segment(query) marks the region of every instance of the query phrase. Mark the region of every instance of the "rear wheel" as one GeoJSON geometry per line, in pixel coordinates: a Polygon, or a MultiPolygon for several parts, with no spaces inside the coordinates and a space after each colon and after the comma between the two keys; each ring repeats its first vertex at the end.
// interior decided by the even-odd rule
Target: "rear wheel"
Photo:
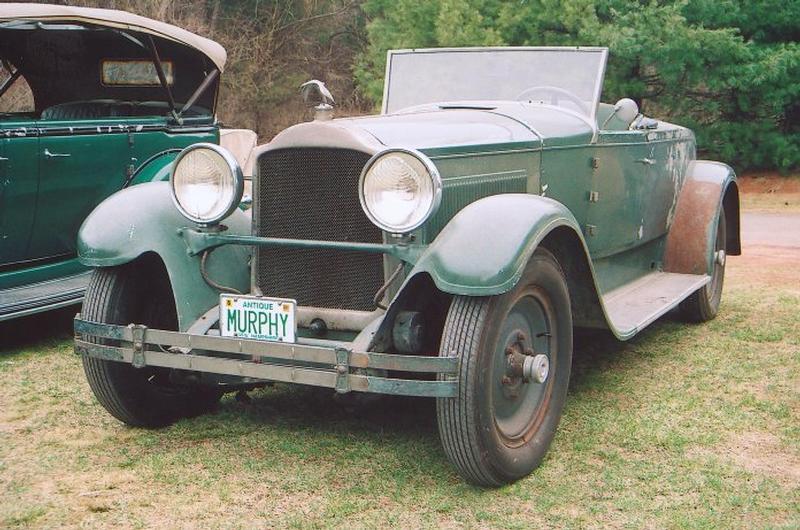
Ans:
{"type": "Polygon", "coordinates": [[[714,262],[712,276],[710,282],[690,296],[680,304],[680,309],[685,319],[692,322],[703,322],[711,320],[718,314],[722,294],[726,261],[726,252],[725,254],[727,232],[725,212],[720,210],[713,257],[714,262]]]}
{"type": "Polygon", "coordinates": [[[438,428],[445,452],[451,462],[468,481],[484,486],[499,486],[525,476],[538,466],[552,441],[566,398],[572,354],[572,322],[569,296],[564,276],[554,257],[547,250],[539,249],[532,257],[516,287],[504,295],[481,298],[455,297],[446,320],[440,356],[460,356],[459,395],[455,398],[438,398],[437,403],[438,428]]]}
{"type": "MultiPolygon", "coordinates": [[[[171,380],[169,369],[155,367],[135,368],[129,364],[98,359],[83,354],[83,364],[89,385],[100,403],[109,413],[126,424],[141,427],[158,427],[167,425],[183,417],[196,415],[208,411],[217,403],[222,394],[218,390],[205,387],[178,385],[171,380]]],[[[84,319],[96,322],[127,325],[133,323],[166,330],[177,330],[177,318],[170,285],[163,267],[139,266],[135,263],[119,267],[94,270],[81,312],[84,319]]]]}

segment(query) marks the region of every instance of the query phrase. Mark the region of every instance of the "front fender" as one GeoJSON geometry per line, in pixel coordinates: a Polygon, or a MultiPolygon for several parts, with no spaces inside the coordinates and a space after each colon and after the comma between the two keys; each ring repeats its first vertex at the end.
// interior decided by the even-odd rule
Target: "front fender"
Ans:
{"type": "Polygon", "coordinates": [[[182,149],[176,148],[172,148],[160,152],[154,155],[142,163],[133,176],[129,185],[137,185],[143,183],[150,182],[165,181],[169,180],[173,162],[182,149]]]}
{"type": "MultiPolygon", "coordinates": [[[[209,309],[218,303],[219,292],[208,285],[200,275],[200,256],[188,256],[186,244],[177,231],[191,224],[174,207],[168,182],[151,182],[121,190],[105,200],[85,220],[78,234],[78,257],[82,264],[92,267],[111,267],[129,263],[146,253],[155,253],[161,258],[169,275],[175,300],[180,329],[185,330],[209,309]]],[[[228,245],[215,250],[207,261],[207,269],[210,276],[219,283],[245,292],[249,292],[249,248],[236,245],[228,245]]],[[[237,210],[223,222],[231,234],[250,235],[250,221],[247,214],[237,210]]]]}
{"type": "Polygon", "coordinates": [[[733,255],[740,255],[738,186],[733,168],[723,163],[701,160],[692,162],[688,169],[685,182],[681,190],[676,207],[674,219],[667,237],[664,261],[664,271],[691,274],[709,274],[713,273],[714,248],[720,211],[724,208],[727,222],[727,230],[726,253],[733,255]]]}
{"type": "Polygon", "coordinates": [[[578,224],[571,212],[562,204],[549,198],[527,194],[502,194],[485,198],[469,204],[453,218],[421,256],[409,277],[422,272],[428,273],[441,291],[454,295],[483,296],[500,294],[511,289],[519,279],[527,263],[537,246],[547,234],[557,227],[567,225],[580,236],[581,232],[578,224]]]}

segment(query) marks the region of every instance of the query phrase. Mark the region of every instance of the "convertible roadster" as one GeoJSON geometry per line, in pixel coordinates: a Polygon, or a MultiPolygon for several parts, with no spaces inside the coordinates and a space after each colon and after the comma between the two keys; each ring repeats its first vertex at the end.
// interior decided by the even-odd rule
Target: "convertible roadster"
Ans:
{"type": "Polygon", "coordinates": [[[601,48],[469,48],[392,51],[388,57],[382,115],[331,120],[331,97],[319,89],[316,120],[291,127],[254,152],[257,168],[251,221],[237,207],[242,196],[242,173],[230,153],[215,145],[195,145],[181,152],[172,169],[170,182],[148,183],[116,193],[100,205],[83,224],[78,240],[81,263],[96,268],[82,312],[75,320],[76,342],[94,395],[111,414],[130,425],[156,427],[211,408],[225,391],[250,389],[272,381],[327,387],[340,391],[434,397],[444,452],[464,479],[492,487],[524,477],[539,465],[554,436],[567,395],[575,327],[602,328],[625,341],[676,306],[689,321],[708,321],[718,313],[727,255],[740,254],[738,189],[733,171],[723,163],[695,160],[695,140],[691,130],[641,115],[633,100],[599,103],[608,50],[601,48]]]}

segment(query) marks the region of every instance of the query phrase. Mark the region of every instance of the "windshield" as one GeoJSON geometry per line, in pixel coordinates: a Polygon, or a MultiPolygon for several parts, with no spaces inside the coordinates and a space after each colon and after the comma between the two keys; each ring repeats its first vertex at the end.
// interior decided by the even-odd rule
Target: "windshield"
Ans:
{"type": "Polygon", "coordinates": [[[510,100],[561,106],[593,119],[599,100],[607,54],[606,48],[482,48],[399,50],[389,52],[384,97],[383,113],[390,113],[419,105],[441,102],[510,100]]]}

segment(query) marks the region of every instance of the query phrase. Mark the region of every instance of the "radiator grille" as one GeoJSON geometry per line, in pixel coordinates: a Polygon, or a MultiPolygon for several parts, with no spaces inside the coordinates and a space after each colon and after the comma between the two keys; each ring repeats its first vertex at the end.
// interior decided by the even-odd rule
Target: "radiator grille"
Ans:
{"type": "MultiPolygon", "coordinates": [[[[259,193],[253,214],[258,216],[259,235],[265,237],[381,243],[383,234],[365,216],[359,202],[357,188],[360,173],[369,158],[368,154],[353,150],[318,148],[293,148],[265,152],[258,160],[259,193]]],[[[374,309],[373,297],[384,282],[382,255],[317,249],[277,248],[259,248],[256,259],[256,282],[263,295],[296,299],[301,306],[309,306],[370,311],[374,309]]]]}

